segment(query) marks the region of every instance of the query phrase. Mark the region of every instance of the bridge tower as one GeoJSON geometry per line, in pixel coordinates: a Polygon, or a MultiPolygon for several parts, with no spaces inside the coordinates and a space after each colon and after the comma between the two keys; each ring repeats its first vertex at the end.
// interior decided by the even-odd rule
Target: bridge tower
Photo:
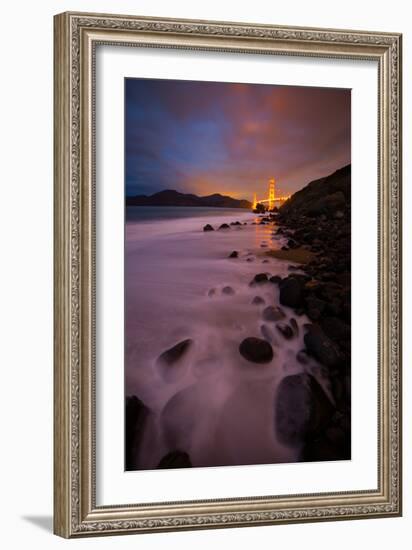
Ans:
{"type": "Polygon", "coordinates": [[[275,179],[273,178],[272,177],[269,181],[269,189],[268,206],[269,210],[272,210],[274,208],[275,204],[275,179]]]}
{"type": "Polygon", "coordinates": [[[257,197],[256,193],[254,193],[253,202],[252,209],[255,210],[257,205],[257,197]]]}

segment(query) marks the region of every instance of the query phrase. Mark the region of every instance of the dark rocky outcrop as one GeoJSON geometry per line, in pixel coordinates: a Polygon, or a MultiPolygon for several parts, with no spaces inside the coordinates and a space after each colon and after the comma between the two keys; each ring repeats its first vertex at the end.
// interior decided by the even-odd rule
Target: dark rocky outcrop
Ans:
{"type": "Polygon", "coordinates": [[[210,224],[206,224],[203,228],[203,231],[207,232],[208,231],[214,231],[213,225],[212,227],[210,224]]]}
{"type": "Polygon", "coordinates": [[[261,305],[265,304],[265,300],[260,296],[255,296],[252,300],[252,302],[251,303],[255,305],[261,305]]]}
{"type": "Polygon", "coordinates": [[[239,347],[239,351],[242,356],[249,361],[255,363],[268,363],[272,361],[273,357],[273,350],[270,344],[266,341],[259,338],[249,337],[242,341],[239,347]]]}
{"type": "Polygon", "coordinates": [[[305,313],[317,328],[312,328],[305,337],[307,351],[321,363],[331,368],[343,367],[342,376],[347,376],[350,370],[351,346],[350,328],[351,314],[351,167],[348,165],[324,178],[312,182],[296,193],[282,205],[276,219],[277,231],[287,238],[295,241],[299,248],[310,253],[309,257],[302,263],[301,267],[307,279],[298,279],[295,272],[280,283],[280,301],[295,309],[296,313],[305,313]],[[291,282],[293,277],[299,283],[291,282]]]}
{"type": "Polygon", "coordinates": [[[289,200],[284,203],[280,209],[281,215],[293,214],[297,212],[301,215],[312,217],[317,217],[322,215],[332,218],[338,212],[344,213],[344,211],[350,201],[351,193],[351,166],[347,165],[329,176],[313,181],[292,196],[289,200]]]}
{"type": "Polygon", "coordinates": [[[239,251],[232,251],[230,255],[229,254],[229,258],[238,258],[239,253],[237,252],[239,251]]]}
{"type": "Polygon", "coordinates": [[[226,223],[224,223],[220,225],[218,229],[219,230],[223,230],[230,229],[230,226],[226,223]]]}

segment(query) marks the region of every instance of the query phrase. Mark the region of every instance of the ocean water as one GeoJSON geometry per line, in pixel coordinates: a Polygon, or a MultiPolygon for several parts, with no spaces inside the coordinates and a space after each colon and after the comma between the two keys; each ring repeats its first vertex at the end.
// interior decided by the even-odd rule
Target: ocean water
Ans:
{"type": "Polygon", "coordinates": [[[137,206],[128,206],[126,209],[126,222],[140,222],[156,220],[181,219],[190,218],[203,218],[208,216],[219,217],[225,217],[240,214],[248,213],[251,211],[248,210],[232,208],[230,209],[206,207],[170,207],[148,206],[141,207],[137,206]]]}
{"type": "MultiPolygon", "coordinates": [[[[273,226],[251,224],[256,218],[250,211],[239,210],[133,207],[133,211],[127,213],[125,248],[125,304],[126,326],[125,351],[125,394],[137,396],[151,409],[136,460],[136,469],[154,469],[163,456],[174,449],[188,452],[194,467],[295,462],[301,449],[286,447],[277,440],[274,425],[274,403],[277,386],[284,376],[310,369],[319,379],[322,375],[319,366],[314,362],[304,367],[296,361],[296,353],[303,348],[303,325],[309,321],[305,316],[296,317],[300,332],[293,340],[285,340],[273,323],[262,321],[262,311],[266,305],[279,305],[279,289],[272,283],[250,286],[250,282],[257,273],[265,272],[271,275],[287,276],[289,263],[272,258],[266,263],[265,251],[283,246],[283,239],[273,234],[273,226]],[[271,363],[261,365],[248,362],[239,354],[239,344],[246,337],[262,337],[261,326],[265,324],[271,336],[274,357],[271,363]],[[161,353],[188,337],[193,340],[193,345],[178,364],[166,366],[157,361],[161,353]],[[228,230],[204,232],[202,227],[208,222],[216,228],[223,222],[246,221],[247,225],[233,226],[228,230]],[[251,300],[258,295],[266,301],[264,306],[251,305],[251,300]],[[231,286],[235,294],[227,295],[221,292],[225,286],[231,286]],[[239,251],[239,259],[229,259],[228,255],[234,250],[239,251]]],[[[283,307],[288,319],[294,316],[294,311],[283,307]]]]}

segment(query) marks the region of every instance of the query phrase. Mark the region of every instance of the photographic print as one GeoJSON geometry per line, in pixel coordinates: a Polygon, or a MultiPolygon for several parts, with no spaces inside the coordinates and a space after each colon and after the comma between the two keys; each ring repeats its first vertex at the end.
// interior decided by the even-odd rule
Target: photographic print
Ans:
{"type": "Polygon", "coordinates": [[[350,89],[254,84],[125,78],[125,470],[138,470],[346,460],[351,458],[351,95],[350,89]]]}
{"type": "Polygon", "coordinates": [[[400,516],[402,512],[401,355],[401,193],[402,35],[398,33],[298,27],[109,14],[65,12],[54,17],[54,533],[65,538],[400,516]]]}

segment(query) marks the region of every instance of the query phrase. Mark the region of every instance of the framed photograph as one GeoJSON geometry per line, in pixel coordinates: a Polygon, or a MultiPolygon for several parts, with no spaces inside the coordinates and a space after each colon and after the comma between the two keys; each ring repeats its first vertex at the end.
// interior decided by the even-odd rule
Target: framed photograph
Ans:
{"type": "Polygon", "coordinates": [[[65,537],[261,525],[401,515],[401,40],[400,34],[63,12],[55,17],[55,202],[54,533],[65,537]]]}

